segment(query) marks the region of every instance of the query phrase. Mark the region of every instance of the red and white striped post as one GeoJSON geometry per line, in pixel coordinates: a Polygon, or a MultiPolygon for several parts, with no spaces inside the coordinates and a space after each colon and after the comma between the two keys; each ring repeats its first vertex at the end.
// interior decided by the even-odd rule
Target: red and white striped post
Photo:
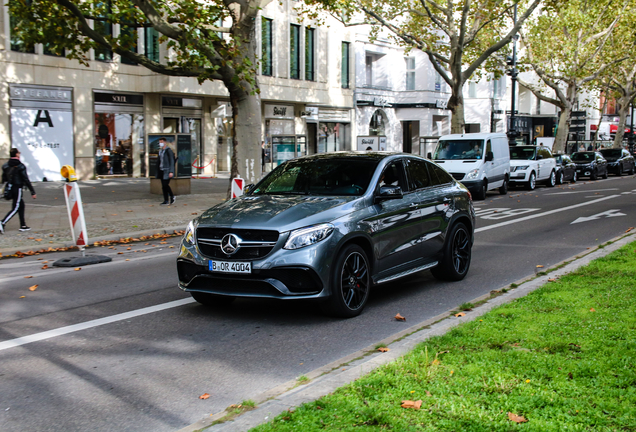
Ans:
{"type": "Polygon", "coordinates": [[[79,186],[76,181],[64,184],[64,191],[71,229],[74,243],[83,253],[88,241],[88,238],[80,192],[79,186]]]}
{"type": "Polygon", "coordinates": [[[236,198],[242,195],[243,195],[244,180],[242,178],[238,177],[233,179],[232,178],[232,183],[231,188],[232,198],[236,198]]]}

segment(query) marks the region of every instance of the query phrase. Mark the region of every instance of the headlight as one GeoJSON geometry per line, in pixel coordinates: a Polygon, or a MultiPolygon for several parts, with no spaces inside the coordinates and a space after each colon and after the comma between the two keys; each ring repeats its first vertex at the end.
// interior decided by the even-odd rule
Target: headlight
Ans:
{"type": "Polygon", "coordinates": [[[517,166],[515,167],[511,167],[511,172],[522,171],[528,170],[529,166],[517,166]]]}
{"type": "Polygon", "coordinates": [[[320,242],[328,237],[334,229],[333,224],[322,224],[292,231],[283,249],[293,250],[308,246],[320,242]]]}
{"type": "Polygon", "coordinates": [[[469,180],[478,178],[479,173],[479,169],[473,169],[465,175],[464,180],[469,180]]]}
{"type": "Polygon", "coordinates": [[[192,220],[188,225],[184,234],[183,239],[184,242],[189,244],[194,245],[194,224],[192,220]]]}

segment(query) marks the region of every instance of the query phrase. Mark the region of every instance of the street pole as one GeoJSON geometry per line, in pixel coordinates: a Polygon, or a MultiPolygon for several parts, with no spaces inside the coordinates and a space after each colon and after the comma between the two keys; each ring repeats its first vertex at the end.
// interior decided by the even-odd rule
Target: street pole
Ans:
{"type": "Polygon", "coordinates": [[[628,138],[628,148],[629,152],[633,154],[635,150],[634,147],[635,142],[634,123],[634,99],[632,99],[631,107],[630,126],[630,132],[628,138]]]}
{"type": "MultiPolygon", "coordinates": [[[[516,127],[515,109],[516,103],[516,84],[517,80],[516,57],[516,43],[518,36],[516,33],[513,37],[513,46],[512,57],[508,57],[507,64],[512,68],[506,72],[511,78],[511,112],[509,121],[510,121],[507,134],[510,146],[516,145],[516,138],[518,134],[516,127]]],[[[516,25],[517,17],[517,6],[515,2],[514,9],[514,25],[516,25]]]]}

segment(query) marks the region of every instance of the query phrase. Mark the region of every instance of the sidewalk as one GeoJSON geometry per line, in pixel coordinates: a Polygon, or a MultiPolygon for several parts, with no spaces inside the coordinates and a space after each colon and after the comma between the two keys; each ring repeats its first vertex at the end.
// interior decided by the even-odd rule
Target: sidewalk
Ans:
{"type": "MultiPolygon", "coordinates": [[[[229,180],[227,176],[222,177],[201,179],[192,178],[191,194],[176,196],[176,203],[170,206],[160,206],[163,196],[150,194],[150,179],[117,178],[113,179],[87,180],[79,182],[90,245],[97,240],[112,240],[120,237],[124,234],[137,236],[146,234],[185,229],[189,221],[207,209],[225,200],[229,180]]],[[[20,251],[53,247],[67,247],[72,240],[63,189],[64,182],[42,182],[33,184],[38,198],[34,200],[25,193],[26,217],[27,225],[31,227],[31,231],[19,233],[19,218],[16,214],[5,227],[5,234],[0,236],[0,253],[5,256],[20,251]]],[[[4,217],[10,208],[12,202],[1,200],[0,205],[0,217],[4,217]]]]}

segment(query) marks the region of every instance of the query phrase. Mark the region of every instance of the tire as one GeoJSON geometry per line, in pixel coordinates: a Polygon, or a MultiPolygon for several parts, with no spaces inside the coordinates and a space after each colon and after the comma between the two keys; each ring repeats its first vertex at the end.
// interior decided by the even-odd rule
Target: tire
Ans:
{"type": "Polygon", "coordinates": [[[536,185],[536,174],[533,172],[531,172],[529,179],[529,180],[526,184],[526,189],[531,191],[535,189],[536,185]]]}
{"type": "Polygon", "coordinates": [[[598,174],[596,170],[596,169],[591,173],[590,178],[590,180],[594,181],[597,180],[598,176],[598,174]]]}
{"type": "Polygon", "coordinates": [[[444,254],[439,264],[431,270],[434,277],[440,280],[457,281],[464,279],[470,267],[472,245],[469,230],[463,223],[459,222],[452,227],[446,241],[444,248],[444,254]]]}
{"type": "Polygon", "coordinates": [[[632,165],[632,167],[630,171],[629,172],[628,171],[629,175],[634,175],[634,174],[636,171],[636,164],[634,165],[632,165]]]}
{"type": "Polygon", "coordinates": [[[573,176],[571,180],[572,183],[576,183],[578,179],[577,173],[578,172],[574,171],[573,176]]]}
{"type": "Polygon", "coordinates": [[[622,177],[624,173],[622,165],[619,165],[617,176],[622,177]]]}
{"type": "Polygon", "coordinates": [[[203,305],[210,307],[221,307],[226,306],[232,303],[235,299],[235,297],[218,295],[208,293],[196,292],[190,292],[190,293],[194,300],[203,305]]]}
{"type": "Polygon", "coordinates": [[[602,177],[603,179],[607,179],[608,177],[608,172],[607,167],[604,174],[602,177]]]}
{"type": "Polygon", "coordinates": [[[484,182],[479,190],[478,189],[474,195],[474,200],[485,200],[486,196],[487,188],[487,184],[484,182]]]}
{"type": "Polygon", "coordinates": [[[560,185],[563,184],[563,172],[561,171],[559,171],[556,177],[556,184],[560,185]]]}
{"type": "Polygon", "coordinates": [[[499,193],[502,195],[506,195],[508,192],[508,181],[509,181],[507,177],[505,177],[504,180],[503,184],[499,189],[499,193]]]}
{"type": "Polygon", "coordinates": [[[362,311],[367,302],[371,286],[370,266],[365,251],[359,246],[351,243],[340,251],[335,261],[331,281],[331,295],[323,305],[324,311],[331,315],[344,318],[350,318],[359,315],[362,311]]]}
{"type": "Polygon", "coordinates": [[[556,176],[554,171],[551,171],[551,173],[546,183],[547,187],[554,187],[556,184],[556,176]]]}

